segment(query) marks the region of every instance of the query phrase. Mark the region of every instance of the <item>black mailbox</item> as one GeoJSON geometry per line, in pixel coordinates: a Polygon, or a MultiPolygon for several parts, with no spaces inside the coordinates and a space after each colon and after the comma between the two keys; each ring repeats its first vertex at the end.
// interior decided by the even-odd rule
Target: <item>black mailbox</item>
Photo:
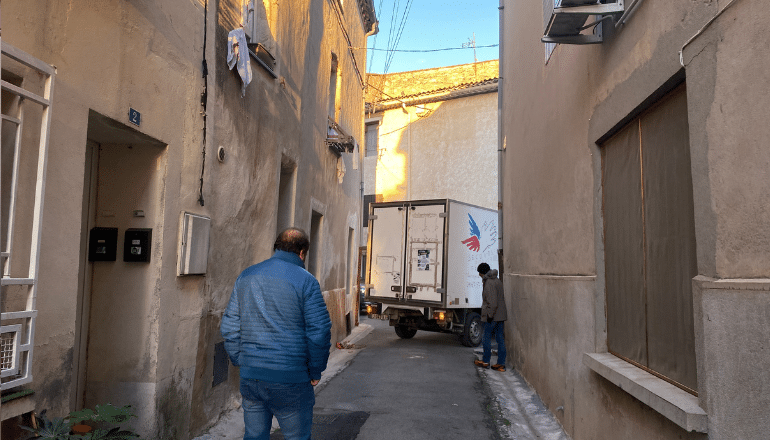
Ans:
{"type": "Polygon", "coordinates": [[[116,261],[117,246],[118,232],[118,228],[95,227],[90,230],[89,239],[89,261],[116,261]]]}
{"type": "Polygon", "coordinates": [[[130,228],[125,231],[124,250],[123,260],[126,262],[149,262],[150,260],[152,229],[146,228],[130,228]]]}

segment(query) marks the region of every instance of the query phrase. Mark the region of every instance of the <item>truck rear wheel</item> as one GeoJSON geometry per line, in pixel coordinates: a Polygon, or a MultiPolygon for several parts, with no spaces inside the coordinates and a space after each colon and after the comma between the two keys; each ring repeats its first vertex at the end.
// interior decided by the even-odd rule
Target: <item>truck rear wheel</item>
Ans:
{"type": "Polygon", "coordinates": [[[398,336],[403,339],[409,339],[415,336],[417,330],[403,325],[396,325],[395,327],[395,331],[398,336]]]}
{"type": "Polygon", "coordinates": [[[473,312],[467,314],[465,321],[464,330],[462,337],[462,344],[469,347],[476,347],[481,343],[482,337],[482,326],[480,314],[473,312]]]}

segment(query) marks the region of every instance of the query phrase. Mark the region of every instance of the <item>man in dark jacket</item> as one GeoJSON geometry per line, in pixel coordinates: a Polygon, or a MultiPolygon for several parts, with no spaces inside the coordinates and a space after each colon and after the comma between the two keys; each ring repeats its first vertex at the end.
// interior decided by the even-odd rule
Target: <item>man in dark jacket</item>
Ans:
{"type": "Polygon", "coordinates": [[[498,348],[497,363],[491,366],[492,369],[503,372],[505,371],[506,351],[504,336],[504,323],[507,319],[507,310],[504,295],[504,289],[501,281],[498,277],[498,271],[493,269],[486,263],[482,263],[476,268],[482,279],[483,285],[481,318],[485,322],[482,340],[483,348],[483,360],[475,360],[475,365],[487,368],[491,360],[491,337],[494,332],[498,348]]]}
{"type": "Polygon", "coordinates": [[[331,322],[318,282],[303,266],[309,247],[309,238],[303,230],[290,228],[281,233],[275,241],[273,257],[244,270],[236,280],[230,300],[221,322],[221,333],[225,341],[225,348],[233,364],[240,367],[240,387],[245,425],[244,440],[269,440],[273,415],[277,418],[285,439],[291,440],[310,439],[315,398],[313,388],[319,381],[328,361],[331,335],[331,322]]]}

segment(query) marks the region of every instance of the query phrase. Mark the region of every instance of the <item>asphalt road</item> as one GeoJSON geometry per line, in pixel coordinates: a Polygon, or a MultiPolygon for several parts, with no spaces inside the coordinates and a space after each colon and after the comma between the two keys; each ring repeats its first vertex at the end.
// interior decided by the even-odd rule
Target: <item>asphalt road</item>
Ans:
{"type": "Polygon", "coordinates": [[[472,362],[476,358],[473,348],[464,347],[455,335],[419,331],[412,339],[400,339],[386,321],[373,320],[362,316],[362,321],[373,326],[372,332],[355,345],[365,346],[345,369],[332,379],[317,393],[316,398],[313,438],[317,440],[332,439],[336,440],[479,439],[500,439],[496,426],[491,394],[472,362]]]}

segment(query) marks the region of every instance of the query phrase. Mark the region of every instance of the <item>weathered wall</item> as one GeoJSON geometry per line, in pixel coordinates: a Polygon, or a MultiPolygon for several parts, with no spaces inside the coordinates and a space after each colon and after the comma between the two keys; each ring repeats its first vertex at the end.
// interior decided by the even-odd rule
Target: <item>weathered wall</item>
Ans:
{"type": "Polygon", "coordinates": [[[763,140],[768,138],[770,130],[761,115],[767,110],[769,77],[767,70],[770,60],[759,48],[770,40],[762,21],[767,17],[768,9],[762,2],[743,0],[727,10],[684,49],[683,60],[689,77],[697,78],[688,88],[689,113],[692,136],[691,144],[698,239],[699,273],[713,278],[767,278],[770,265],[770,234],[768,208],[770,200],[766,178],[770,155],[763,140]],[[737,20],[745,20],[746,26],[735,25],[737,20]]]}
{"type": "MultiPolygon", "coordinates": [[[[759,120],[767,111],[768,58],[759,49],[767,38],[766,23],[770,9],[759,1],[739,0],[684,49],[684,70],[679,61],[679,50],[723,7],[724,3],[645,0],[611,39],[594,46],[558,45],[546,65],[542,42],[542,6],[535,3],[505,2],[502,53],[503,142],[506,146],[503,184],[505,271],[509,308],[516,314],[508,333],[512,359],[574,439],[627,438],[700,438],[706,435],[687,432],[582,365],[581,352],[606,352],[600,151],[596,141],[652,102],[676,82],[686,78],[689,116],[699,273],[711,278],[768,278],[768,232],[766,168],[770,158],[761,140],[767,138],[767,125],[759,120]]],[[[735,282],[729,289],[706,283],[694,297],[700,402],[709,419],[709,438],[756,438],[759,429],[767,429],[756,412],[767,406],[766,372],[770,356],[754,336],[761,338],[767,325],[767,279],[748,283],[735,282]],[[750,354],[735,363],[737,352],[750,354]]]]}
{"type": "Polygon", "coordinates": [[[383,195],[383,201],[447,198],[495,209],[497,205],[497,93],[489,93],[441,102],[421,104],[415,107],[407,107],[407,114],[399,108],[384,112],[380,132],[380,157],[376,172],[375,193],[383,195]]]}
{"type": "Polygon", "coordinates": [[[498,61],[494,61],[383,75],[373,75],[369,82],[374,85],[367,93],[367,101],[374,105],[381,101],[396,102],[390,96],[408,100],[404,106],[381,111],[371,116],[381,118],[379,129],[379,147],[375,173],[366,175],[368,194],[381,194],[384,201],[438,199],[448,198],[497,210],[498,197],[497,192],[497,92],[448,99],[451,91],[473,89],[469,84],[498,79],[498,61]],[[432,102],[418,103],[428,97],[432,97],[432,102]]]}
{"type": "MultiPolygon", "coordinates": [[[[240,77],[226,68],[226,36],[239,22],[240,1],[209,2],[206,17],[203,2],[72,2],[65,4],[42,2],[3,2],[3,40],[57,68],[40,268],[34,371],[35,408],[56,416],[94,403],[132,404],[140,417],[134,424],[147,437],[184,438],[197,433],[233,405],[238,394],[237,370],[230,367],[228,382],[212,388],[214,344],[220,342],[219,322],[235,278],[243,269],[270,256],[277,229],[278,185],[282,156],[297,165],[293,224],[309,231],[312,208],[324,214],[320,282],[333,317],[335,341],[345,336],[353,296],[344,290],[355,273],[356,260],[347,261],[350,228],[354,247],[360,233],[360,151],[338,157],[326,146],[328,84],[332,51],[338,55],[341,78],[338,123],[362,145],[363,88],[331,1],[309,0],[297,6],[275,5],[276,79],[252,61],[253,79],[242,98],[240,77]],[[180,214],[184,211],[212,217],[207,275],[177,277],[180,214]],[[119,227],[118,262],[87,263],[85,240],[91,225],[119,227]],[[113,185],[94,199],[115,204],[114,209],[97,208],[89,221],[89,136],[111,151],[100,157],[100,175],[113,185]],[[151,263],[122,263],[122,239],[126,227],[153,227],[151,263]],[[209,68],[205,134],[201,103],[204,82],[200,71],[204,54],[209,68]],[[126,128],[129,106],[142,112],[141,127],[126,128]],[[218,146],[225,148],[226,158],[220,163],[215,157],[218,146]],[[133,209],[144,209],[146,218],[133,218],[133,209]],[[131,166],[142,168],[132,178],[131,166]],[[340,183],[338,169],[346,170],[340,183]],[[94,364],[86,370],[85,358],[94,364]],[[121,149],[127,156],[112,155],[121,149]]],[[[346,2],[342,21],[353,47],[366,47],[365,35],[356,2],[346,2]]],[[[365,52],[355,55],[359,70],[365,72],[365,52]]]]}
{"type": "Polygon", "coordinates": [[[770,107],[770,59],[762,49],[770,40],[767,30],[770,9],[764,1],[742,0],[726,10],[684,49],[682,59],[688,75],[688,92],[692,161],[699,274],[693,282],[699,385],[704,391],[699,397],[702,406],[708,408],[710,438],[760,438],[766,436],[770,423],[763,412],[770,404],[770,351],[767,346],[770,312],[770,224],[767,171],[770,164],[770,152],[766,144],[770,130],[763,117],[770,107]]]}
{"type": "MultiPolygon", "coordinates": [[[[162,223],[176,231],[177,209],[173,202],[164,208],[173,213],[167,220],[159,204],[164,199],[176,200],[181,159],[186,147],[200,144],[200,121],[196,99],[200,91],[199,67],[200,55],[189,41],[202,41],[202,26],[196,25],[203,9],[191,2],[173,2],[174,20],[155,4],[143,4],[138,7],[120,2],[74,2],[69,4],[42,2],[3,2],[5,41],[56,67],[51,134],[37,304],[38,311],[33,369],[36,410],[48,409],[51,415],[63,415],[77,405],[82,396],[78,395],[79,372],[85,367],[77,362],[86,343],[80,331],[80,323],[89,318],[80,311],[84,301],[89,302],[90,294],[84,295],[79,284],[79,274],[89,265],[81,252],[82,214],[89,116],[89,109],[126,124],[129,106],[143,113],[141,131],[169,146],[163,154],[168,156],[169,168],[160,175],[160,195],[143,208],[149,212],[157,212],[160,228],[155,230],[156,245],[162,242],[162,223]]],[[[132,319],[122,319],[120,331],[132,342],[130,350],[145,353],[115,366],[116,377],[133,377],[118,400],[112,393],[109,399],[116,404],[133,403],[143,415],[137,424],[144,433],[154,427],[154,415],[143,412],[146,405],[153,407],[158,350],[152,346],[157,334],[143,325],[154,319],[141,311],[132,319]]],[[[144,290],[147,300],[157,299],[159,290],[172,290],[173,280],[155,275],[151,290],[144,290]]],[[[161,258],[156,257],[143,272],[161,270],[161,258]]],[[[174,263],[176,248],[166,259],[174,263]]],[[[119,329],[107,327],[109,334],[119,329]]],[[[95,348],[92,357],[100,355],[95,348]]],[[[117,282],[125,273],[112,280],[117,282]]]]}
{"type": "MultiPolygon", "coordinates": [[[[354,244],[360,233],[360,151],[337,158],[324,142],[327,128],[328,90],[332,53],[337,54],[342,86],[339,90],[338,123],[361,144],[363,139],[363,93],[338,21],[328,0],[310,0],[299,6],[278,4],[273,32],[276,46],[276,78],[252,62],[253,79],[244,98],[240,97],[241,80],[235,71],[228,70],[224,60],[227,33],[236,26],[240,1],[219,2],[213,43],[218,55],[210,83],[208,114],[213,120],[211,136],[227,150],[227,159],[207,169],[209,186],[206,207],[212,214],[212,240],[223,244],[212,251],[212,260],[222,262],[212,267],[207,278],[208,316],[201,323],[199,333],[207,342],[198,344],[198,359],[193,398],[193,431],[202,428],[228,406],[238,389],[237,371],[231,367],[228,383],[211,388],[213,344],[221,341],[218,328],[233,282],[241,270],[270,256],[277,232],[278,183],[282,158],[296,165],[296,183],[293,210],[294,225],[310,232],[312,209],[323,215],[321,265],[319,281],[333,320],[332,343],[345,337],[347,327],[346,318],[353,303],[351,294],[345,292],[347,274],[355,276],[355,260],[349,262],[353,269],[346,272],[349,227],[354,229],[354,244]],[[340,160],[344,165],[345,173],[341,183],[337,180],[340,160]]],[[[344,24],[354,47],[365,47],[364,32],[355,2],[345,2],[344,24]]],[[[364,71],[364,58],[357,57],[358,68],[364,71]]]]}

